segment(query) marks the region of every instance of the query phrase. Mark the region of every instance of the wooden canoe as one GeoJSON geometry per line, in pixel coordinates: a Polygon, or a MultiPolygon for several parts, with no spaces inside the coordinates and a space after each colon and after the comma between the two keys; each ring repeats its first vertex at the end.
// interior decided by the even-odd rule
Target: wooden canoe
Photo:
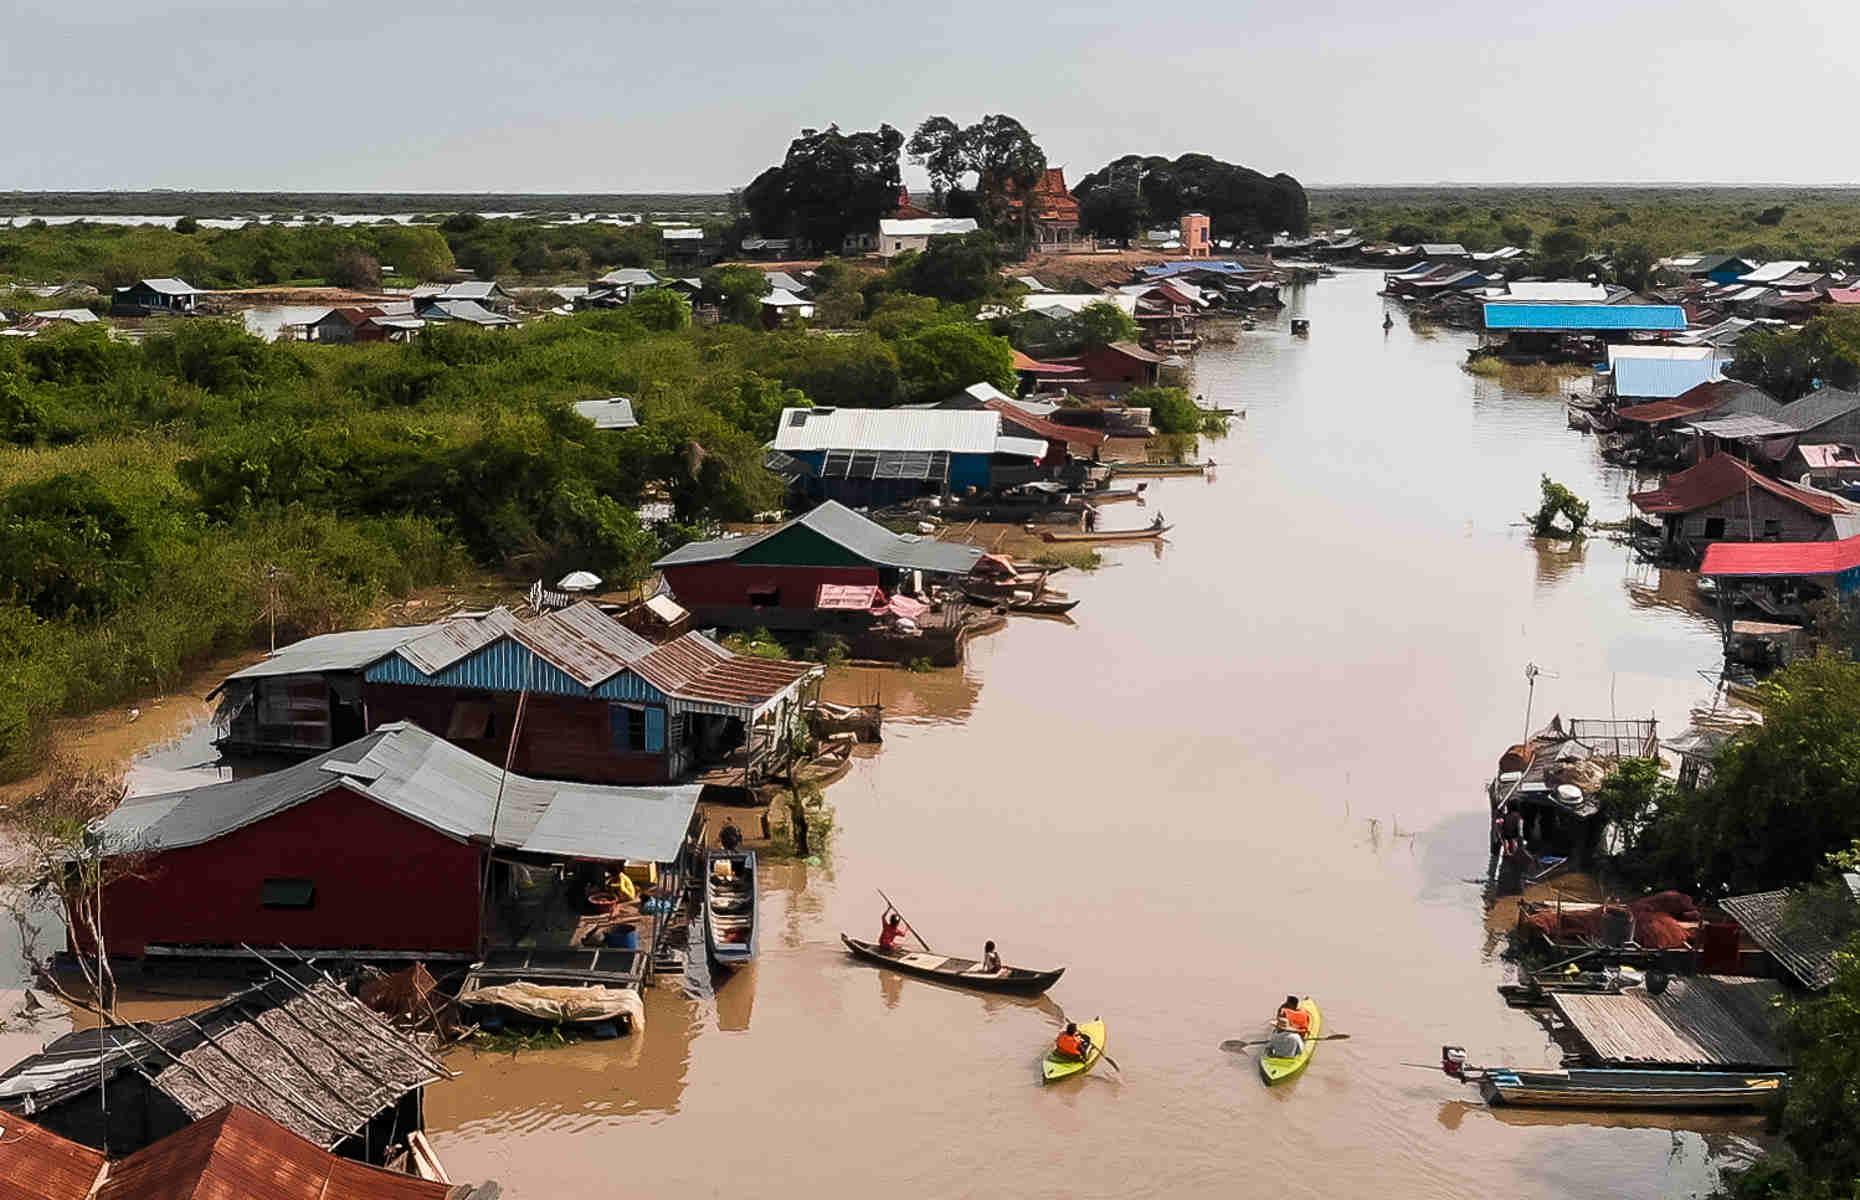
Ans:
{"type": "Polygon", "coordinates": [[[1478,1083],[1487,1104],[1499,1106],[1658,1110],[1745,1109],[1766,1108],[1780,1099],[1785,1073],[1760,1073],[1582,1069],[1530,1071],[1507,1068],[1487,1068],[1478,1083]]]}
{"type": "Polygon", "coordinates": [[[754,851],[710,850],[705,858],[704,931],[707,951],[712,961],[723,966],[736,966],[752,961],[757,953],[758,902],[757,897],[757,863],[754,851]],[[720,877],[718,865],[728,863],[728,871],[720,877]]]}
{"type": "Polygon", "coordinates": [[[856,957],[905,974],[938,981],[973,990],[1016,995],[1039,995],[1052,986],[1064,974],[1064,967],[1046,972],[1004,966],[999,973],[984,973],[975,960],[918,952],[883,949],[874,943],[862,941],[842,934],[841,939],[846,948],[856,957]]]}
{"type": "Polygon", "coordinates": [[[1111,530],[1060,532],[1041,530],[1040,536],[1045,542],[1058,543],[1153,540],[1161,537],[1173,529],[1172,524],[1135,530],[1111,530]]]}
{"type": "Polygon", "coordinates": [[[1209,464],[1203,463],[1131,463],[1107,463],[1113,476],[1184,476],[1205,474],[1209,464]]]}

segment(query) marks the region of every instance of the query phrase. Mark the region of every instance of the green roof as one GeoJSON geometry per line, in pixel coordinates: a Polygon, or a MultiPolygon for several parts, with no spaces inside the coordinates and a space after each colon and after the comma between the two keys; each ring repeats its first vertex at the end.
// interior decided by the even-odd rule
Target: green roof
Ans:
{"type": "MultiPolygon", "coordinates": [[[[655,568],[734,560],[755,547],[774,542],[793,528],[805,529],[840,546],[858,558],[880,566],[952,574],[967,574],[983,553],[979,547],[952,544],[914,535],[898,535],[831,499],[812,510],[763,533],[689,543],[655,561],[655,568]]],[[[771,544],[769,555],[756,557],[764,565],[818,565],[817,561],[783,562],[771,544]]]]}

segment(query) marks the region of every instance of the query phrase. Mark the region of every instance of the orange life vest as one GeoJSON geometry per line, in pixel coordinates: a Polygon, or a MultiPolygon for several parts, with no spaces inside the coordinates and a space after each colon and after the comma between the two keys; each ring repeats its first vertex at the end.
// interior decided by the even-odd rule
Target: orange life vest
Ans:
{"type": "Polygon", "coordinates": [[[1082,1058],[1082,1049],[1080,1039],[1077,1035],[1063,1032],[1056,1038],[1056,1045],[1059,1052],[1073,1058],[1082,1058]]]}
{"type": "Polygon", "coordinates": [[[1308,1034],[1310,1027],[1310,1014],[1301,1007],[1299,1008],[1280,1008],[1279,1015],[1280,1019],[1284,1026],[1301,1034],[1308,1034]]]}

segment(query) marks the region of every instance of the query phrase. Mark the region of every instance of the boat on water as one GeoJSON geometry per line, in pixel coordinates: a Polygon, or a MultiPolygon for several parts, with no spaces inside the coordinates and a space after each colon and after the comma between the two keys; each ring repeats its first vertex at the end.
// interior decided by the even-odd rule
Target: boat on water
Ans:
{"type": "Polygon", "coordinates": [[[1135,530],[1109,530],[1056,532],[1049,530],[1040,530],[1040,537],[1048,543],[1063,543],[1149,540],[1160,538],[1174,527],[1167,524],[1135,530]]]}
{"type": "Polygon", "coordinates": [[[1041,1063],[1042,1083],[1047,1084],[1082,1075],[1090,1071],[1103,1056],[1107,1035],[1106,1025],[1101,1017],[1088,1022],[1078,1022],[1078,1031],[1090,1039],[1090,1048],[1085,1059],[1081,1060],[1061,1057],[1056,1048],[1049,1048],[1041,1063]]]}
{"type": "Polygon", "coordinates": [[[1787,1075],[1782,1072],[1748,1072],[1569,1068],[1532,1070],[1507,1067],[1468,1067],[1461,1047],[1443,1047],[1441,1068],[1449,1077],[1475,1084],[1488,1105],[1496,1106],[1668,1111],[1762,1109],[1779,1102],[1787,1075]]]}
{"type": "Polygon", "coordinates": [[[998,972],[983,972],[979,962],[959,957],[883,948],[874,943],[864,941],[842,934],[840,939],[853,956],[905,974],[984,992],[1029,996],[1043,994],[1064,974],[1064,968],[1042,971],[1005,966],[998,972]]]}
{"type": "Polygon", "coordinates": [[[1036,615],[1062,615],[1071,611],[1080,602],[1057,590],[1043,590],[1037,593],[1025,590],[1004,594],[990,590],[965,589],[965,596],[973,603],[996,608],[1003,608],[1012,613],[1036,615]]]}
{"type": "Polygon", "coordinates": [[[704,932],[707,952],[713,962],[723,966],[736,966],[752,961],[757,951],[757,862],[754,850],[729,851],[717,849],[708,852],[705,859],[704,932]]]}
{"type": "Polygon", "coordinates": [[[1290,1079],[1303,1072],[1313,1054],[1322,1031],[1322,1014],[1315,1001],[1307,997],[1301,1000],[1299,1007],[1310,1015],[1310,1028],[1304,1036],[1301,1050],[1294,1056],[1276,1056],[1271,1053],[1272,1046],[1268,1045],[1260,1060],[1260,1068],[1263,1079],[1268,1086],[1290,1079]]]}
{"type": "Polygon", "coordinates": [[[1142,463],[1130,462],[1107,464],[1114,476],[1181,476],[1205,474],[1211,463],[1142,463]]]}

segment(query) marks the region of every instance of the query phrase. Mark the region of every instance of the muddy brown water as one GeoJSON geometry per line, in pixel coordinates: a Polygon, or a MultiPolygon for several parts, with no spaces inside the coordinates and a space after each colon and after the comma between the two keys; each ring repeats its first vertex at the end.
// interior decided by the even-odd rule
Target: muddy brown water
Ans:
{"type": "Polygon", "coordinates": [[[1288,312],[1311,317],[1310,339],[1290,339],[1283,318],[1198,355],[1196,390],[1246,415],[1203,450],[1221,464],[1213,478],[1152,480],[1146,507],[1118,506],[1117,522],[1144,523],[1160,509],[1176,527],[1167,544],[1105,547],[1106,569],[1063,581],[1081,601],[1074,624],[1026,619],[974,644],[968,666],[949,672],[857,671],[835,681],[836,699],[887,704],[886,745],[829,791],[838,826],[826,862],[765,870],[760,961],[731,979],[654,989],[643,1036],[512,1057],[457,1051],[458,1078],[428,1091],[429,1131],[455,1179],[498,1178],[513,1197],[664,1195],[862,1196],[881,1181],[891,1195],[1467,1197],[1693,1196],[1758,1145],[1752,1119],[1491,1112],[1438,1073],[1409,1068],[1457,1042],[1477,1061],[1549,1065],[1559,1054],[1533,1020],[1499,1001],[1498,926],[1475,883],[1487,859],[1482,787],[1500,750],[1524,731],[1524,664],[1543,664],[1535,715],[1656,715],[1673,731],[1706,695],[1717,644],[1684,576],[1647,570],[1604,538],[1574,548],[1533,545],[1518,525],[1545,471],[1616,519],[1632,482],[1566,426],[1559,398],[1519,394],[1458,370],[1471,335],[1382,329],[1377,275],[1349,273],[1291,293],[1288,312]],[[990,998],[896,977],[848,960],[837,934],[875,935],[883,887],[938,948],[973,955],[992,937],[1010,962],[1068,970],[1044,1001],[990,998]],[[1219,1051],[1223,1039],[1256,1037],[1286,992],[1313,994],[1343,1041],[1321,1046],[1301,1080],[1267,1091],[1253,1059],[1219,1051]],[[1120,1066],[1048,1089],[1035,1083],[1035,1062],[1062,1019],[1103,1015],[1120,1066]]]}
{"type": "Polygon", "coordinates": [[[1710,688],[1697,674],[1717,659],[1712,626],[1689,605],[1691,580],[1635,567],[1625,549],[1598,538],[1576,549],[1534,546],[1518,525],[1545,471],[1615,518],[1631,479],[1599,462],[1592,440],[1567,430],[1558,398],[1517,394],[1458,370],[1471,335],[1382,329],[1376,275],[1347,274],[1293,293],[1290,311],[1311,316],[1311,338],[1291,340],[1281,320],[1197,356],[1197,391],[1247,414],[1204,450],[1221,464],[1214,478],[1153,480],[1146,507],[1118,506],[1117,520],[1147,521],[1159,508],[1177,528],[1165,546],[1106,547],[1107,568],[1063,581],[1081,601],[1074,624],[1025,620],[977,643],[965,669],[926,676],[867,671],[835,688],[843,701],[879,694],[891,712],[884,749],[829,792],[839,823],[826,865],[769,871],[760,962],[716,991],[655,990],[639,1043],[522,1057],[454,1056],[462,1077],[429,1093],[433,1139],[457,1178],[499,1177],[513,1194],[864,1195],[876,1181],[901,1195],[1146,1196],[1223,1195],[1446,1197],[1688,1196],[1752,1150],[1759,1127],[1747,1119],[1493,1114],[1439,1074],[1403,1067],[1460,1042],[1480,1061],[1554,1063],[1558,1053],[1528,1015],[1506,1009],[1492,989],[1506,978],[1477,885],[1487,849],[1481,788],[1499,751],[1524,730],[1524,664],[1542,663],[1536,713],[1657,715],[1674,730],[1710,688]],[[898,978],[848,961],[837,933],[875,934],[882,886],[937,947],[973,955],[992,936],[1011,962],[1068,968],[1048,1003],[988,998],[898,978]],[[1344,1041],[1322,1046],[1304,1078],[1268,1092],[1252,1060],[1218,1051],[1222,1039],[1253,1037],[1287,991],[1314,994],[1344,1041]],[[1061,1014],[1109,1021],[1109,1049],[1122,1067],[1042,1090],[1034,1065],[1061,1014]]]}

